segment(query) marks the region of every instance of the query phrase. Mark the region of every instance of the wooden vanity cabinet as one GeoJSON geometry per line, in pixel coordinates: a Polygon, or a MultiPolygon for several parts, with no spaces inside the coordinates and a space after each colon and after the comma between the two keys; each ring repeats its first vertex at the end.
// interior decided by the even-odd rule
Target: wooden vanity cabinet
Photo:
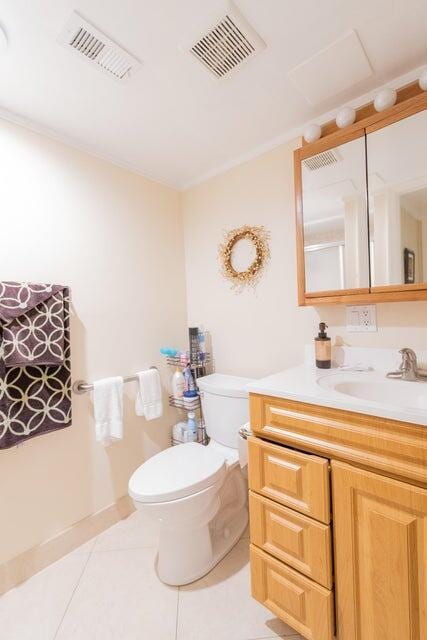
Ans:
{"type": "Polygon", "coordinates": [[[427,432],[425,427],[255,394],[251,394],[251,427],[255,437],[249,438],[249,486],[252,595],[280,618],[309,640],[331,640],[335,637],[339,640],[425,640],[427,632],[427,432]]]}
{"type": "Polygon", "coordinates": [[[335,571],[338,597],[337,604],[338,627],[340,631],[339,640],[421,640],[427,638],[427,490],[341,463],[333,461],[332,466],[335,554],[335,571]]]}

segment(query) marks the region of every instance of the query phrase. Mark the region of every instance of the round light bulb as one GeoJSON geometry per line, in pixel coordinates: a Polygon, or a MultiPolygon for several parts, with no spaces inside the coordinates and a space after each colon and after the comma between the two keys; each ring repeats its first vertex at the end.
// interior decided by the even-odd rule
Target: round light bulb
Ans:
{"type": "Polygon", "coordinates": [[[344,128],[354,123],[356,118],[356,112],[354,108],[350,107],[345,107],[339,111],[336,117],[336,123],[339,128],[344,128]]]}
{"type": "Polygon", "coordinates": [[[310,124],[305,130],[303,136],[305,140],[307,143],[311,143],[317,141],[321,136],[321,129],[320,125],[316,124],[310,124]]]}
{"type": "Polygon", "coordinates": [[[425,68],[421,73],[419,80],[419,84],[420,88],[424,91],[427,91],[427,68],[425,68]]]}
{"type": "Polygon", "coordinates": [[[374,107],[377,112],[383,111],[389,108],[395,104],[397,99],[397,93],[395,89],[390,88],[386,88],[377,94],[374,100],[374,107]]]}

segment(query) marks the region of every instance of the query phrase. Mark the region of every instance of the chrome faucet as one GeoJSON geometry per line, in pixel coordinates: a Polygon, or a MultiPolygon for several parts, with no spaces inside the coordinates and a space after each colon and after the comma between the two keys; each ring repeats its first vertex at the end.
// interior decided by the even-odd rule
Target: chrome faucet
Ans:
{"type": "Polygon", "coordinates": [[[386,373],[388,378],[400,378],[405,381],[412,381],[423,380],[427,381],[427,370],[423,370],[418,368],[416,353],[411,348],[404,348],[399,351],[402,356],[402,360],[398,371],[386,373]]]}

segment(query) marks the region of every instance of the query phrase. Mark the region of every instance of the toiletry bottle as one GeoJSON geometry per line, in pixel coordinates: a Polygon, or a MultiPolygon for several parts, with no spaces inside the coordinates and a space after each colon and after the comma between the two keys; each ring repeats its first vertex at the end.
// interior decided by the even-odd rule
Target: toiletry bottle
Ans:
{"type": "Polygon", "coordinates": [[[327,336],[326,330],[327,326],[323,321],[319,325],[319,330],[318,337],[315,338],[315,351],[316,367],[322,369],[327,369],[331,368],[331,338],[327,336]]]}
{"type": "Polygon", "coordinates": [[[188,414],[187,428],[188,434],[188,441],[197,441],[198,426],[195,417],[195,413],[191,410],[188,414]]]}
{"type": "Polygon", "coordinates": [[[183,374],[178,367],[177,367],[172,377],[172,394],[175,400],[182,400],[185,387],[185,380],[183,374]]]}
{"type": "Polygon", "coordinates": [[[187,428],[187,423],[182,421],[173,426],[172,433],[172,439],[174,444],[177,444],[186,442],[187,428]]]}
{"type": "Polygon", "coordinates": [[[179,353],[180,363],[183,368],[186,367],[189,361],[189,357],[188,352],[184,351],[183,351],[179,353]]]}
{"type": "Polygon", "coordinates": [[[197,390],[196,386],[191,369],[190,364],[185,367],[184,372],[185,386],[185,390],[183,395],[186,397],[193,397],[197,396],[197,390]]]}

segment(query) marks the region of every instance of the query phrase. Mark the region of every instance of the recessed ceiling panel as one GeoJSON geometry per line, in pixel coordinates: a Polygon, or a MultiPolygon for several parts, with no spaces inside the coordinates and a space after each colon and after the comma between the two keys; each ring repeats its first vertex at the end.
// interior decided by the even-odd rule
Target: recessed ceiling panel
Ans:
{"type": "Polygon", "coordinates": [[[329,98],[334,96],[372,75],[372,69],[370,63],[355,31],[351,31],[290,71],[288,75],[310,105],[315,105],[324,101],[329,98]]]}

